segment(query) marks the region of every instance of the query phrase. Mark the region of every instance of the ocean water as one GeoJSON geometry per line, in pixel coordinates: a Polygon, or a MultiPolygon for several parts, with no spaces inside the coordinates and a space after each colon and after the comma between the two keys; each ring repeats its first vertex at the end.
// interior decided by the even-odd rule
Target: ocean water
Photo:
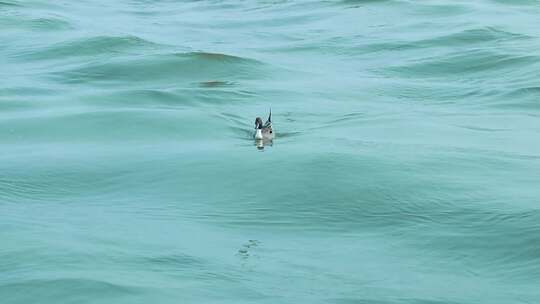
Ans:
{"type": "Polygon", "coordinates": [[[347,304],[540,303],[540,2],[534,0],[422,1],[405,0],[339,1],[103,1],[1,0],[0,13],[0,303],[328,303],[347,304]],[[271,106],[276,137],[271,146],[257,147],[252,138],[255,116],[266,117],[271,106]]]}

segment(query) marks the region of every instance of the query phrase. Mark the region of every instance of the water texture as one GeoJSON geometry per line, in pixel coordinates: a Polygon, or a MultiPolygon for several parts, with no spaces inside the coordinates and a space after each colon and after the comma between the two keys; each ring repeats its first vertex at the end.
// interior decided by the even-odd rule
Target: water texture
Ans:
{"type": "Polygon", "coordinates": [[[0,303],[325,303],[349,304],[540,303],[540,2],[534,0],[424,1],[403,0],[339,1],[103,1],[1,0],[0,9],[0,303]],[[258,150],[251,138],[255,116],[266,116],[271,106],[277,136],[272,145],[258,150]]]}

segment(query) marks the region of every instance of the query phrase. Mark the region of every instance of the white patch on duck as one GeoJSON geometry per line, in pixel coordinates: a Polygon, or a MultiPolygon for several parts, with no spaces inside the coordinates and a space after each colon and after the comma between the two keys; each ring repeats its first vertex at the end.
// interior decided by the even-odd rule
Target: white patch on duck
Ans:
{"type": "Polygon", "coordinates": [[[256,129],[255,139],[261,140],[263,139],[262,130],[260,129],[256,129]]]}

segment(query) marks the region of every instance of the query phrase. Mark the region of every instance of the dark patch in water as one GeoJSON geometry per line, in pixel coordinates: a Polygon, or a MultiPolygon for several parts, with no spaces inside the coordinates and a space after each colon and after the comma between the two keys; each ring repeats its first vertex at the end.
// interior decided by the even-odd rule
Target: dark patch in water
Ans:
{"type": "Polygon", "coordinates": [[[359,120],[365,116],[365,113],[358,112],[356,113],[351,113],[343,115],[340,117],[329,122],[329,124],[343,123],[344,122],[359,120]]]}
{"type": "Polygon", "coordinates": [[[475,131],[488,132],[497,132],[506,131],[510,131],[510,129],[489,128],[474,126],[463,126],[459,125],[456,127],[458,127],[475,131]]]}
{"type": "Polygon", "coordinates": [[[235,84],[234,82],[226,81],[212,80],[214,81],[204,81],[199,83],[200,86],[205,88],[209,88],[224,87],[234,86],[235,84]]]}

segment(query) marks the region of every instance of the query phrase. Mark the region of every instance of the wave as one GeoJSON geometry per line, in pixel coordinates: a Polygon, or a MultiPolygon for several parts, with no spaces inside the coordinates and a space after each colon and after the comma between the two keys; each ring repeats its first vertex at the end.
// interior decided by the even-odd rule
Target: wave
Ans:
{"type": "Polygon", "coordinates": [[[523,109],[532,110],[540,110],[540,86],[531,86],[529,87],[523,87],[515,89],[511,89],[502,96],[501,101],[494,103],[494,107],[505,108],[523,109]]]}
{"type": "Polygon", "coordinates": [[[120,297],[133,296],[140,292],[137,288],[116,284],[104,281],[78,278],[62,278],[64,279],[36,280],[29,280],[5,284],[0,285],[0,292],[4,301],[11,303],[27,303],[34,302],[38,299],[45,302],[49,301],[53,303],[60,299],[64,302],[79,302],[84,299],[96,299],[102,297],[107,299],[111,299],[120,297]]]}
{"type": "Polygon", "coordinates": [[[91,94],[81,97],[79,101],[92,106],[105,106],[110,108],[133,109],[146,109],[150,110],[155,109],[181,109],[185,107],[209,106],[213,106],[236,103],[248,103],[256,94],[238,87],[212,88],[199,87],[199,83],[186,83],[184,88],[160,89],[114,89],[109,92],[101,92],[97,94],[91,94]]]}
{"type": "Polygon", "coordinates": [[[382,53],[386,52],[403,56],[403,54],[414,54],[414,51],[439,48],[444,49],[450,47],[454,48],[459,47],[469,48],[469,52],[472,48],[484,48],[487,50],[491,50],[503,43],[512,45],[517,42],[534,39],[534,38],[528,35],[515,33],[498,29],[494,27],[487,27],[483,28],[478,28],[468,29],[453,33],[423,39],[411,40],[406,40],[394,39],[385,41],[378,38],[371,38],[360,35],[356,35],[349,37],[343,37],[339,36],[303,41],[294,41],[285,45],[280,45],[270,48],[271,51],[278,52],[296,53],[329,54],[350,57],[357,57],[375,53],[382,53]]]}
{"type": "Polygon", "coordinates": [[[143,49],[147,51],[152,48],[158,48],[159,45],[140,38],[135,36],[119,36],[115,37],[109,36],[99,36],[71,41],[63,42],[40,49],[28,51],[17,56],[16,57],[22,60],[66,60],[72,57],[78,57],[102,55],[109,56],[119,53],[126,53],[131,51],[143,49]]]}
{"type": "Polygon", "coordinates": [[[408,64],[388,67],[383,69],[390,74],[407,77],[445,77],[455,75],[471,75],[481,72],[494,72],[522,67],[537,63],[540,56],[530,55],[520,55],[500,54],[495,52],[484,50],[474,50],[459,52],[438,56],[425,58],[414,60],[410,60],[408,64]]]}
{"type": "Polygon", "coordinates": [[[52,73],[52,78],[57,81],[68,84],[78,84],[99,83],[104,85],[109,84],[117,87],[123,84],[131,86],[135,83],[147,83],[158,82],[162,84],[166,84],[170,87],[174,87],[181,83],[188,83],[210,81],[234,82],[240,80],[260,79],[266,77],[265,65],[256,60],[218,53],[194,52],[184,53],[162,54],[113,59],[90,63],[82,67],[78,67],[52,73]]]}
{"type": "Polygon", "coordinates": [[[538,1],[534,0],[492,0],[492,2],[498,3],[503,5],[514,6],[528,6],[537,7],[538,3],[538,1]]]}
{"type": "Polygon", "coordinates": [[[458,32],[431,38],[411,41],[395,41],[379,43],[367,43],[358,47],[357,50],[361,53],[367,53],[385,51],[398,51],[415,50],[424,48],[445,47],[455,47],[462,46],[473,47],[477,45],[493,42],[498,42],[532,39],[530,36],[523,34],[519,34],[501,30],[493,27],[482,28],[468,29],[458,32]]]}
{"type": "Polygon", "coordinates": [[[506,98],[520,98],[530,99],[536,101],[538,101],[540,97],[540,86],[532,86],[530,87],[525,87],[514,89],[510,91],[506,94],[505,95],[506,98]]]}
{"type": "MultiPolygon", "coordinates": [[[[0,24],[3,30],[10,29],[38,31],[50,32],[68,30],[73,29],[71,23],[65,20],[58,18],[50,17],[25,19],[25,18],[9,16],[3,20],[0,20],[0,24]]],[[[2,7],[0,4],[0,8],[2,7]]]]}
{"type": "Polygon", "coordinates": [[[484,28],[468,29],[460,32],[429,39],[421,40],[414,43],[415,45],[424,46],[475,46],[473,45],[489,42],[498,42],[512,40],[533,39],[529,36],[524,34],[518,34],[498,29],[494,27],[486,27],[484,28]]]}

